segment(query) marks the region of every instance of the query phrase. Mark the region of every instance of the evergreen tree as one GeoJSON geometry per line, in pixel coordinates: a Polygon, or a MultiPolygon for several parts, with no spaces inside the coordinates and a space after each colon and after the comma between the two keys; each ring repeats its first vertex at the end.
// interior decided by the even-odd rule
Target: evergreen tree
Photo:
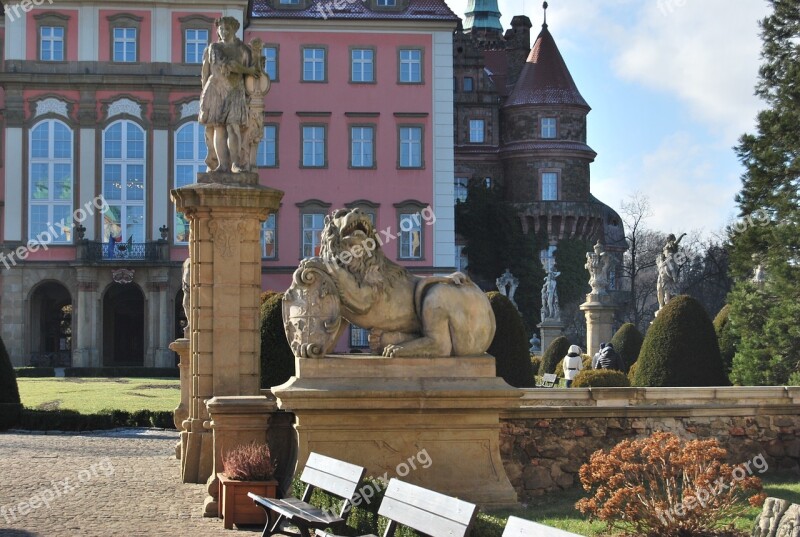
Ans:
{"type": "Polygon", "coordinates": [[[15,373],[2,338],[0,338],[0,430],[4,430],[15,426],[19,420],[22,407],[15,373]]]}
{"type": "Polygon", "coordinates": [[[493,310],[497,326],[494,338],[487,352],[496,358],[496,374],[513,387],[533,387],[535,382],[533,369],[528,348],[528,338],[520,315],[509,299],[498,292],[494,291],[487,294],[493,310]]]}
{"type": "Polygon", "coordinates": [[[541,288],[545,273],[539,261],[540,244],[544,241],[532,233],[525,234],[515,210],[504,202],[497,188],[488,188],[478,181],[469,186],[467,200],[456,206],[456,232],[466,240],[465,253],[469,259],[467,269],[471,277],[484,289],[496,290],[495,281],[508,268],[520,281],[514,298],[523,317],[528,335],[540,320],[541,288]]]}
{"type": "Polygon", "coordinates": [[[770,0],[773,12],[761,22],[763,46],[762,55],[764,62],[760,69],[756,93],[769,107],[757,115],[756,133],[743,135],[735,151],[745,168],[742,190],[737,196],[741,220],[729,230],[731,242],[731,274],[737,282],[730,297],[730,324],[734,336],[739,342],[733,364],[732,381],[744,384],[784,384],[792,372],[800,369],[800,330],[796,327],[800,314],[800,92],[800,0],[770,0]],[[759,264],[766,270],[766,281],[757,285],[751,282],[754,267],[759,264]]]}

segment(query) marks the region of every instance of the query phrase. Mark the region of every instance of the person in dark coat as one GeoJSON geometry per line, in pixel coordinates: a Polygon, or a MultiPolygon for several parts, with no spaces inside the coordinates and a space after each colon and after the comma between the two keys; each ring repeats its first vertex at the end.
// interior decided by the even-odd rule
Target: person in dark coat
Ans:
{"type": "Polygon", "coordinates": [[[624,367],[620,355],[617,353],[612,344],[609,343],[602,347],[602,348],[596,356],[596,365],[592,365],[594,369],[605,369],[623,371],[624,367]]]}

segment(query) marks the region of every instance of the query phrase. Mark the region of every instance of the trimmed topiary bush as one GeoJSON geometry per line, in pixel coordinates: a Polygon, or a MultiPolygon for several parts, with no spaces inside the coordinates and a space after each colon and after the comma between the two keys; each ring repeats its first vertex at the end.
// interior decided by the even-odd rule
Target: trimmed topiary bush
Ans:
{"type": "Polygon", "coordinates": [[[630,368],[627,375],[631,385],[633,386],[633,380],[636,373],[636,371],[638,367],[638,362],[633,363],[630,368]]]}
{"type": "Polygon", "coordinates": [[[622,359],[625,366],[625,372],[627,373],[638,358],[644,338],[634,324],[630,323],[624,323],[618,330],[611,339],[611,343],[622,359]]]}
{"type": "MultiPolygon", "coordinates": [[[[560,336],[552,341],[545,351],[542,357],[542,364],[539,371],[539,376],[549,373],[555,373],[559,363],[566,355],[571,344],[567,338],[563,336],[560,336]]],[[[563,377],[563,368],[561,377],[563,377]]]]}
{"type": "Polygon", "coordinates": [[[537,374],[540,369],[542,361],[541,356],[531,356],[531,361],[532,371],[537,374]]]}
{"type": "Polygon", "coordinates": [[[572,387],[629,387],[630,383],[629,379],[623,372],[615,370],[599,369],[596,370],[588,369],[579,372],[573,381],[572,387]]]}
{"type": "Polygon", "coordinates": [[[513,387],[534,387],[534,371],[532,367],[527,334],[521,317],[518,311],[507,297],[497,291],[486,293],[494,313],[497,327],[494,338],[487,352],[496,358],[496,374],[513,387]]]}
{"type": "Polygon", "coordinates": [[[730,373],[734,356],[736,351],[736,337],[732,332],[729,320],[730,306],[726,304],[720,311],[714,319],[713,323],[720,349],[721,356],[726,373],[730,373]]]}
{"type": "Polygon", "coordinates": [[[644,340],[633,379],[633,386],[667,387],[686,386],[720,386],[729,385],[722,361],[714,327],[703,306],[695,299],[687,295],[681,295],[671,300],[661,311],[649,330],[644,340]]]}
{"type": "Polygon", "coordinates": [[[2,338],[0,338],[0,430],[5,430],[15,426],[19,422],[22,407],[15,373],[2,338]]]}
{"type": "Polygon", "coordinates": [[[274,293],[266,298],[261,307],[261,388],[269,388],[282,384],[289,380],[295,373],[295,359],[285,335],[282,313],[282,305],[283,293],[274,293]]]}

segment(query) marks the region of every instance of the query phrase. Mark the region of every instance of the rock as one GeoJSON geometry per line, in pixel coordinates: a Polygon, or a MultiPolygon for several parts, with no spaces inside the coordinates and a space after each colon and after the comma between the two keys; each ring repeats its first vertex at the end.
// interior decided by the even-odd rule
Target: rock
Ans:
{"type": "Polygon", "coordinates": [[[776,498],[767,498],[765,502],[761,513],[757,516],[752,533],[752,537],[800,537],[800,505],[796,504],[791,504],[789,501],[776,498]]]}
{"type": "Polygon", "coordinates": [[[543,467],[539,466],[526,467],[523,473],[524,488],[528,490],[544,489],[554,486],[550,475],[550,471],[543,467]]]}

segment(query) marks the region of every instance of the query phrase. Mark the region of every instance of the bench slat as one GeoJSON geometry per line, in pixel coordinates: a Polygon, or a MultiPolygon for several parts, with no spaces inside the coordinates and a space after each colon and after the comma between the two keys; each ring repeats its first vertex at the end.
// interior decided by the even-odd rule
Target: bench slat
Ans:
{"type": "Polygon", "coordinates": [[[305,483],[309,484],[347,500],[351,500],[356,492],[360,479],[353,481],[341,477],[315,468],[310,468],[306,467],[303,472],[300,480],[305,483]]]}
{"type": "Polygon", "coordinates": [[[318,453],[312,452],[309,456],[304,468],[304,472],[301,476],[301,481],[307,483],[311,483],[303,477],[305,477],[305,469],[312,468],[329,474],[333,474],[341,478],[358,483],[363,477],[365,470],[363,467],[326,456],[318,453]]]}
{"type": "Polygon", "coordinates": [[[470,528],[477,510],[476,505],[423,488],[393,479],[390,483],[379,509],[379,514],[389,518],[404,526],[424,532],[433,537],[455,537],[464,536],[470,528]]]}
{"type": "Polygon", "coordinates": [[[572,533],[516,517],[510,516],[504,531],[501,537],[580,537],[576,534],[572,533]]]}

